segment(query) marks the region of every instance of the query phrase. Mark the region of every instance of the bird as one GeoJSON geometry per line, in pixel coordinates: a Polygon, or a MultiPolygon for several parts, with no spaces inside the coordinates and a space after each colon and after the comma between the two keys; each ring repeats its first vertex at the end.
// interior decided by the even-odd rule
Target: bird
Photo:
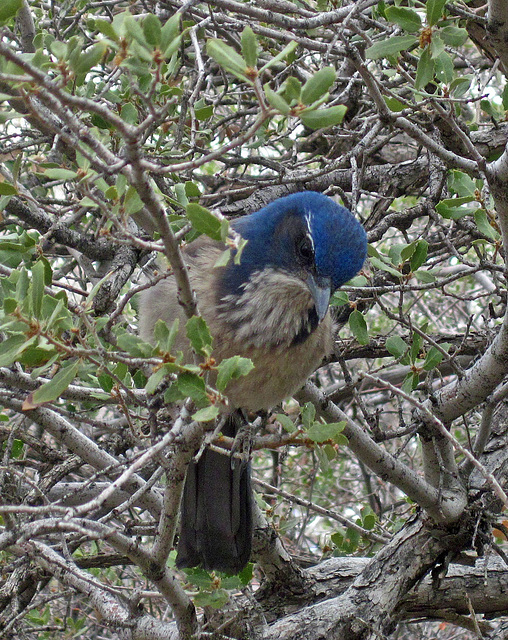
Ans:
{"type": "MultiPolygon", "coordinates": [[[[257,211],[234,220],[230,225],[246,242],[239,261],[231,260],[224,266],[214,266],[224,250],[224,245],[203,235],[184,249],[191,284],[197,297],[199,308],[213,338],[213,357],[217,362],[236,355],[252,359],[254,367],[247,375],[231,380],[225,391],[229,403],[221,427],[223,435],[236,437],[246,413],[270,410],[297,392],[333,349],[334,329],[329,307],[330,295],[360,272],[366,258],[367,242],[365,229],[350,211],[320,192],[301,191],[276,199],[257,211]]],[[[250,560],[253,533],[251,472],[249,459],[237,460],[207,448],[188,467],[182,496],[176,565],[181,568],[198,566],[236,575],[250,560]]],[[[139,302],[140,336],[151,342],[156,322],[161,318],[170,325],[178,316],[181,327],[186,319],[178,300],[176,283],[169,277],[146,290],[139,302]]],[[[176,347],[189,356],[190,347],[184,335],[179,335],[176,347]]]]}

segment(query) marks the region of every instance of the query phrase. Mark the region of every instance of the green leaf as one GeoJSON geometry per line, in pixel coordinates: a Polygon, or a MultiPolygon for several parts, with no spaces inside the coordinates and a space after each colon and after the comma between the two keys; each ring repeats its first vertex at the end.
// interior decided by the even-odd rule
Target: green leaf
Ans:
{"type": "Polygon", "coordinates": [[[220,609],[226,605],[229,600],[229,592],[222,588],[221,588],[210,591],[201,591],[196,594],[193,599],[195,605],[199,607],[204,607],[208,606],[216,609],[220,609]]]}
{"type": "Polygon", "coordinates": [[[461,197],[469,196],[471,200],[475,198],[477,187],[476,181],[467,174],[458,170],[451,170],[448,179],[448,186],[450,190],[458,196],[461,197]]]}
{"type": "Polygon", "coordinates": [[[204,121],[208,119],[213,116],[214,110],[214,109],[213,105],[207,105],[205,106],[194,110],[194,113],[198,121],[204,121]]]}
{"type": "Polygon", "coordinates": [[[429,371],[437,366],[443,359],[443,354],[440,350],[435,347],[431,347],[427,353],[423,366],[426,371],[429,371]]]}
{"type": "Polygon", "coordinates": [[[443,12],[446,2],[446,0],[427,0],[426,4],[426,8],[427,20],[429,26],[433,26],[442,18],[443,12]]]}
{"type": "Polygon", "coordinates": [[[374,529],[375,525],[376,525],[377,519],[376,515],[374,513],[370,512],[371,513],[366,513],[364,516],[362,512],[362,524],[364,529],[370,530],[374,529]]]}
{"type": "Polygon", "coordinates": [[[296,427],[292,419],[288,415],[278,413],[280,414],[276,414],[275,418],[288,433],[292,433],[296,431],[296,427]]]}
{"type": "Polygon", "coordinates": [[[176,384],[178,390],[183,397],[190,397],[198,406],[209,403],[206,393],[206,387],[204,379],[198,375],[190,372],[182,372],[178,377],[176,384]]]}
{"type": "Polygon", "coordinates": [[[345,534],[338,532],[332,535],[331,538],[332,542],[337,545],[338,548],[348,555],[354,553],[357,549],[361,538],[360,532],[355,529],[348,527],[345,534]]]}
{"type": "Polygon", "coordinates": [[[468,33],[466,29],[450,25],[442,28],[439,32],[444,42],[448,45],[452,47],[459,47],[463,45],[468,38],[468,33]]]}
{"type": "Polygon", "coordinates": [[[0,195],[4,196],[8,196],[17,194],[18,190],[11,184],[6,183],[4,182],[0,182],[0,195]]]}
{"type": "Polygon", "coordinates": [[[54,180],[70,180],[75,179],[78,175],[78,172],[62,168],[49,168],[45,170],[44,175],[48,178],[54,180]]]}
{"type": "Polygon", "coordinates": [[[355,276],[344,285],[342,286],[355,287],[363,287],[367,286],[368,282],[368,279],[363,275],[359,275],[355,276]]]}
{"type": "Polygon", "coordinates": [[[114,381],[112,377],[110,375],[106,374],[101,374],[97,376],[97,379],[102,389],[108,393],[112,391],[114,385],[114,381]]]}
{"type": "Polygon", "coordinates": [[[439,80],[445,84],[449,85],[454,80],[455,74],[454,62],[451,56],[444,50],[435,60],[435,72],[436,76],[439,80]]]}
{"type": "Polygon", "coordinates": [[[506,110],[508,110],[508,82],[506,85],[505,83],[502,93],[502,100],[503,108],[506,110]]]}
{"type": "Polygon", "coordinates": [[[79,360],[74,360],[73,362],[61,368],[50,381],[44,384],[26,398],[23,404],[23,410],[33,409],[45,403],[51,402],[59,398],[72,382],[76,376],[80,364],[79,360]]]}
{"type": "Polygon", "coordinates": [[[252,581],[253,577],[253,563],[248,563],[244,569],[240,572],[239,571],[238,578],[239,578],[242,585],[247,586],[252,581]]]}
{"type": "Polygon", "coordinates": [[[386,263],[382,260],[376,257],[372,256],[370,259],[371,264],[375,267],[379,269],[387,272],[399,278],[403,275],[398,270],[386,263]]]}
{"type": "Polygon", "coordinates": [[[4,211],[7,206],[12,198],[12,196],[0,196],[0,213],[4,211]]]}
{"type": "MultiPolygon", "coordinates": [[[[17,301],[22,301],[27,296],[30,284],[30,281],[26,269],[22,269],[19,276],[18,280],[16,284],[16,295],[17,301]]],[[[6,310],[7,314],[9,312],[6,310]]]]}
{"type": "Polygon", "coordinates": [[[108,43],[104,40],[101,41],[93,45],[79,56],[71,65],[71,67],[76,75],[77,77],[87,73],[91,69],[99,63],[108,48],[108,43]]]}
{"type": "Polygon", "coordinates": [[[403,392],[410,394],[418,386],[420,379],[418,373],[414,373],[410,372],[405,378],[402,384],[401,388],[403,392]]]}
{"type": "Polygon", "coordinates": [[[219,414],[219,408],[213,405],[209,405],[208,407],[205,407],[199,410],[192,415],[192,419],[198,422],[209,422],[215,420],[219,414]]]}
{"type": "Polygon", "coordinates": [[[47,323],[47,327],[53,330],[61,330],[59,329],[70,330],[72,327],[72,320],[69,312],[65,307],[65,303],[63,299],[54,297],[49,295],[45,295],[42,302],[41,319],[47,323]]]}
{"type": "Polygon", "coordinates": [[[354,310],[349,317],[349,323],[351,331],[356,339],[361,345],[365,345],[369,344],[370,340],[367,325],[364,317],[362,313],[358,310],[354,310]]]}
{"type": "Polygon", "coordinates": [[[393,97],[389,96],[383,96],[384,99],[387,105],[392,112],[399,112],[404,110],[407,106],[397,99],[393,97]]]}
{"type": "Polygon", "coordinates": [[[244,59],[231,47],[220,40],[214,38],[208,40],[206,46],[207,53],[211,57],[221,66],[243,80],[250,81],[246,75],[247,65],[244,59]]]}
{"type": "Polygon", "coordinates": [[[207,209],[196,203],[189,203],[186,208],[187,216],[196,232],[203,233],[216,241],[221,241],[222,237],[222,222],[207,209]]]}
{"type": "Polygon", "coordinates": [[[342,306],[346,305],[350,302],[348,293],[341,290],[337,290],[333,295],[330,301],[330,305],[335,306],[342,306]]]}
{"type": "Polygon", "coordinates": [[[284,90],[284,94],[288,102],[294,101],[298,103],[301,102],[301,97],[302,83],[298,79],[293,76],[289,76],[286,80],[283,86],[284,90]]]}
{"type": "Polygon", "coordinates": [[[162,352],[170,353],[172,350],[178,334],[179,324],[179,319],[176,318],[170,328],[163,320],[159,319],[155,324],[153,334],[155,343],[162,352]]]}
{"type": "Polygon", "coordinates": [[[144,19],[142,25],[144,35],[147,42],[154,47],[159,47],[161,43],[161,23],[158,17],[152,14],[148,14],[144,19]]]}
{"type": "Polygon", "coordinates": [[[429,271],[423,270],[416,270],[413,275],[418,279],[416,280],[418,280],[423,283],[431,283],[436,281],[436,277],[429,271]]]}
{"type": "Polygon", "coordinates": [[[40,319],[43,298],[44,294],[46,266],[42,260],[38,260],[32,267],[32,312],[34,317],[40,319]]]}
{"type": "MultiPolygon", "coordinates": [[[[334,447],[328,442],[326,442],[315,448],[315,456],[318,462],[320,471],[324,474],[329,473],[331,467],[330,462],[336,459],[337,455],[334,447]]],[[[339,439],[343,437],[340,433],[337,437],[339,439]]]]}
{"type": "Polygon", "coordinates": [[[312,129],[318,129],[333,126],[341,123],[347,110],[346,105],[337,105],[331,107],[301,112],[300,116],[304,125],[312,129]]]}
{"type": "MultiPolygon", "coordinates": [[[[181,15],[177,13],[172,16],[165,23],[161,30],[161,37],[160,48],[166,55],[166,51],[172,44],[179,34],[180,30],[180,23],[181,15]]],[[[180,40],[178,37],[178,41],[180,40]]]]}
{"type": "Polygon", "coordinates": [[[445,199],[439,202],[435,207],[437,212],[445,219],[458,219],[464,216],[472,213],[472,209],[463,205],[474,201],[476,199],[472,196],[465,196],[463,197],[445,199]]]}
{"type": "Polygon", "coordinates": [[[112,41],[116,42],[119,40],[119,36],[114,27],[112,23],[108,20],[98,18],[93,20],[93,28],[112,40],[112,41]]]}
{"type": "Polygon", "coordinates": [[[143,341],[139,336],[129,333],[124,333],[118,336],[117,341],[118,347],[133,357],[144,358],[149,357],[153,350],[152,346],[143,341]]]}
{"type": "Polygon", "coordinates": [[[420,16],[414,10],[402,7],[390,6],[386,8],[385,12],[387,20],[395,23],[405,30],[411,33],[418,32],[421,28],[422,24],[420,16]]]}
{"type": "Polygon", "coordinates": [[[314,103],[326,93],[334,82],[336,78],[336,70],[332,67],[324,67],[318,71],[305,82],[301,91],[301,101],[303,104],[310,105],[314,103]]]}
{"type": "Polygon", "coordinates": [[[219,391],[224,392],[228,384],[232,380],[237,379],[248,374],[254,367],[254,365],[250,359],[239,356],[234,356],[221,361],[217,368],[218,370],[217,380],[216,384],[219,391]]]}
{"type": "Polygon", "coordinates": [[[480,105],[483,111],[489,115],[489,116],[494,117],[496,116],[496,112],[495,108],[492,103],[488,100],[487,99],[483,99],[480,101],[480,105]]]}
{"type": "Polygon", "coordinates": [[[0,343],[0,367],[6,367],[12,365],[18,358],[22,352],[37,340],[37,336],[28,339],[25,335],[16,334],[18,335],[13,335],[0,343]]]}
{"type": "Polygon", "coordinates": [[[432,38],[430,45],[430,50],[432,58],[436,59],[443,53],[445,49],[445,45],[439,34],[440,33],[435,33],[432,38]]]}
{"type": "Polygon", "coordinates": [[[116,27],[117,19],[121,24],[121,34],[125,36],[130,43],[134,40],[143,47],[145,47],[147,43],[141,26],[138,19],[137,19],[128,11],[121,13],[114,17],[113,23],[116,27]]]}
{"type": "Polygon", "coordinates": [[[23,441],[18,439],[14,439],[12,443],[10,454],[10,458],[16,459],[20,458],[23,452],[24,448],[24,443],[23,441]]]}
{"type": "Polygon", "coordinates": [[[405,341],[399,336],[391,336],[386,339],[385,346],[388,352],[397,358],[402,357],[407,351],[409,347],[405,341]]]}
{"type": "Polygon", "coordinates": [[[328,440],[333,440],[342,432],[346,425],[346,421],[342,421],[337,423],[324,423],[316,422],[306,431],[305,435],[314,442],[318,443],[322,443],[328,440]]]}
{"type": "Polygon", "coordinates": [[[427,258],[429,245],[427,241],[423,239],[416,241],[415,250],[410,260],[411,271],[414,271],[420,268],[425,262],[427,258]]]}
{"type": "Polygon", "coordinates": [[[474,214],[475,223],[479,231],[485,236],[490,239],[495,241],[500,238],[499,232],[495,229],[490,220],[487,213],[484,209],[478,209],[474,214]]]}
{"type": "Polygon", "coordinates": [[[392,264],[397,266],[402,265],[404,261],[402,257],[403,251],[407,252],[409,249],[409,254],[407,255],[412,255],[414,249],[413,245],[395,244],[389,247],[388,256],[392,264]]]}
{"type": "Polygon", "coordinates": [[[402,51],[408,49],[417,43],[416,37],[409,35],[402,35],[400,36],[395,36],[376,42],[371,46],[366,49],[365,54],[366,58],[371,59],[377,59],[397,55],[402,51]]]}
{"type": "Polygon", "coordinates": [[[188,180],[188,181],[185,182],[185,192],[188,198],[199,198],[201,195],[201,191],[198,185],[194,182],[188,180]]]}
{"type": "Polygon", "coordinates": [[[228,248],[219,255],[213,266],[214,268],[217,267],[222,267],[226,266],[229,262],[231,258],[231,253],[232,253],[230,248],[228,248]]]}
{"type": "MultiPolygon", "coordinates": [[[[31,368],[38,367],[38,371],[41,372],[42,370],[46,371],[46,367],[51,363],[54,363],[58,358],[58,351],[50,345],[42,343],[42,345],[32,345],[24,350],[23,353],[18,356],[18,362],[31,368]]],[[[32,377],[37,377],[37,375],[41,375],[41,373],[35,373],[32,369],[31,373],[32,377]]]]}
{"type": "Polygon", "coordinates": [[[291,55],[298,46],[298,44],[294,41],[289,42],[283,49],[283,50],[268,62],[259,70],[259,74],[263,73],[266,70],[275,64],[287,57],[291,55]]]}
{"type": "Polygon", "coordinates": [[[144,204],[139,195],[135,187],[134,188],[131,184],[127,189],[123,202],[125,215],[130,216],[138,212],[143,208],[144,204]]]}
{"type": "Polygon", "coordinates": [[[154,393],[159,385],[165,378],[169,374],[165,366],[158,369],[150,376],[145,385],[145,391],[148,396],[154,393]]]}
{"type": "Polygon", "coordinates": [[[426,47],[422,53],[418,62],[415,81],[415,88],[419,90],[423,88],[434,79],[435,64],[430,53],[429,47],[426,47]]]}
{"type": "Polygon", "coordinates": [[[462,76],[453,80],[450,84],[449,90],[451,95],[456,98],[461,98],[467,93],[471,86],[472,78],[471,76],[462,76]]]}
{"type": "Polygon", "coordinates": [[[0,4],[0,23],[6,23],[7,21],[15,16],[22,5],[23,0],[3,0],[0,4]]]}
{"type": "Polygon", "coordinates": [[[290,110],[290,106],[282,96],[271,89],[267,82],[264,87],[265,96],[269,104],[284,115],[288,114],[290,110]]]}
{"type": "Polygon", "coordinates": [[[400,263],[404,263],[412,257],[416,249],[416,242],[414,242],[402,247],[402,248],[399,255],[400,259],[400,263]]]}
{"type": "Polygon", "coordinates": [[[241,43],[242,53],[248,67],[255,68],[257,63],[258,55],[258,46],[257,37],[250,26],[246,26],[241,33],[241,43]]]}
{"type": "Polygon", "coordinates": [[[414,332],[412,334],[412,343],[410,349],[410,356],[411,362],[415,362],[420,355],[423,345],[423,339],[421,335],[414,332]]]}
{"type": "Polygon", "coordinates": [[[201,355],[208,356],[211,354],[213,340],[208,327],[202,316],[193,316],[186,322],[186,332],[192,347],[195,352],[201,355]]]}
{"type": "Polygon", "coordinates": [[[129,124],[136,124],[138,120],[138,112],[136,108],[132,103],[128,102],[121,107],[120,115],[123,121],[129,124]]]}
{"type": "Polygon", "coordinates": [[[316,411],[314,404],[310,402],[306,402],[301,409],[301,415],[302,423],[305,429],[309,429],[313,424],[315,419],[316,411]]]}

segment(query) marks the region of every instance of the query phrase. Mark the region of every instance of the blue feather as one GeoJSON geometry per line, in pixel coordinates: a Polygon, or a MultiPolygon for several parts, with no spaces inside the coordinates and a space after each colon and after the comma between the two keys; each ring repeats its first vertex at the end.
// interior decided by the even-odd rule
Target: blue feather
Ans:
{"type": "Polygon", "coordinates": [[[330,279],[332,292],[349,280],[361,269],[366,257],[367,244],[365,231],[349,210],[341,206],[325,195],[310,191],[293,194],[276,200],[260,210],[234,222],[233,226],[248,242],[243,251],[239,265],[230,263],[223,278],[222,295],[238,294],[254,273],[270,267],[293,274],[303,273],[311,269],[319,279],[330,279]],[[302,265],[297,254],[297,244],[306,233],[310,235],[314,251],[314,258],[311,265],[302,265]]]}

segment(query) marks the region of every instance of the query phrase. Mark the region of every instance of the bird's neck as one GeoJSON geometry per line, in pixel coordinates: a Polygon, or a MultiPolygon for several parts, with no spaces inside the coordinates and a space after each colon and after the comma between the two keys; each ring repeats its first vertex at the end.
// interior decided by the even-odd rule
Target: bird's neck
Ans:
{"type": "Polygon", "coordinates": [[[235,335],[235,339],[248,347],[268,347],[289,346],[302,343],[318,327],[319,321],[310,292],[304,282],[296,276],[275,268],[266,268],[261,271],[254,272],[238,293],[222,296],[218,303],[220,320],[228,325],[235,335]]]}

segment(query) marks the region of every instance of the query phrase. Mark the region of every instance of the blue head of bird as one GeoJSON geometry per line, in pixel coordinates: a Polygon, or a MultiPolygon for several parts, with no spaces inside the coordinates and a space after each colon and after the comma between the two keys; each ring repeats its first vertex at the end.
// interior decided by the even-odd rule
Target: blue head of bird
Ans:
{"type": "Polygon", "coordinates": [[[331,294],[358,273],[365,261],[367,249],[366,235],[362,226],[348,210],[321,193],[309,191],[296,193],[278,199],[256,212],[234,222],[233,227],[247,242],[241,256],[240,265],[230,262],[222,279],[223,285],[221,294],[229,298],[240,297],[250,282],[264,272],[285,276],[296,282],[300,281],[310,294],[313,300],[316,321],[320,322],[326,314],[331,294]]]}

